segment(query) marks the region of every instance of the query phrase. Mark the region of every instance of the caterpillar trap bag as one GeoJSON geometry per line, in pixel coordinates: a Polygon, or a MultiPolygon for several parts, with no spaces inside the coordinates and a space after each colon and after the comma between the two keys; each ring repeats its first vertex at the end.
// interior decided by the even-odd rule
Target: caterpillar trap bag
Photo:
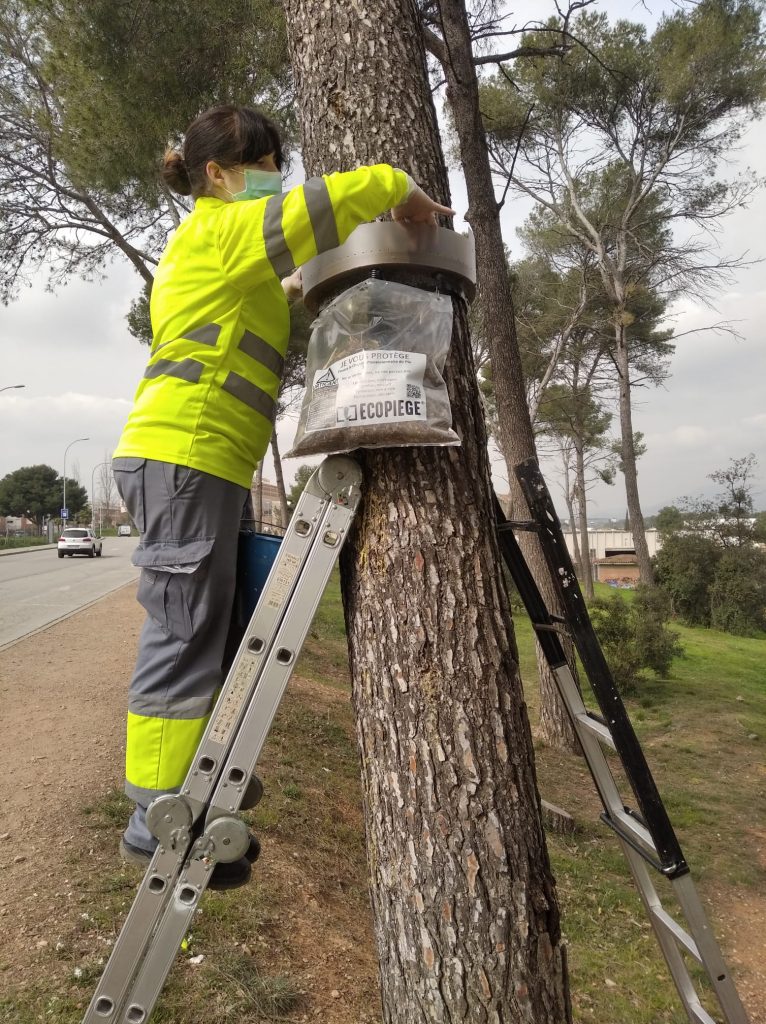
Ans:
{"type": "Polygon", "coordinates": [[[359,448],[397,447],[414,445],[455,446],[461,442],[452,428],[451,410],[443,373],[452,335],[452,301],[448,295],[372,277],[350,287],[322,308],[312,327],[306,366],[306,388],[295,440],[288,457],[344,452],[359,448]]]}

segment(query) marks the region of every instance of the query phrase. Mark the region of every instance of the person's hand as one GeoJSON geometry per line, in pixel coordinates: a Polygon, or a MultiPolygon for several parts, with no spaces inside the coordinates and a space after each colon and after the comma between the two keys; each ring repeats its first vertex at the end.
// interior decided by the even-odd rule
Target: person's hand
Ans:
{"type": "Polygon", "coordinates": [[[392,209],[392,217],[396,222],[423,224],[438,224],[437,215],[454,216],[456,211],[435,202],[417,185],[408,198],[400,205],[392,209]]]}
{"type": "Polygon", "coordinates": [[[282,286],[288,301],[293,301],[302,297],[303,292],[301,268],[297,268],[292,274],[281,281],[282,286]]]}

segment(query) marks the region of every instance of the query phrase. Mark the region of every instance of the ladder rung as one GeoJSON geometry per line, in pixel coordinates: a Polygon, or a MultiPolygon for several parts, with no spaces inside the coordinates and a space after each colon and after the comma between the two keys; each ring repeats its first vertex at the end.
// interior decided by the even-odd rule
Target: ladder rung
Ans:
{"type": "Polygon", "coordinates": [[[533,629],[537,632],[552,632],[558,634],[562,633],[558,626],[550,623],[532,623],[533,629]]]}
{"type": "Polygon", "coordinates": [[[675,920],[675,919],[660,906],[647,908],[653,920],[662,928],[700,964],[704,966],[700,952],[694,940],[675,920]]]}
{"type": "Polygon", "coordinates": [[[672,880],[688,872],[688,868],[685,863],[662,863],[649,830],[626,810],[620,811],[603,812],[600,817],[616,834],[656,870],[672,880]]]}
{"type": "Polygon", "coordinates": [[[619,811],[611,815],[613,819],[616,819],[617,830],[629,833],[631,837],[635,839],[642,844],[651,852],[655,854],[657,853],[655,845],[650,831],[640,822],[633,816],[626,811],[619,811]]]}
{"type": "Polygon", "coordinates": [[[534,532],[539,532],[539,525],[533,520],[507,520],[496,525],[499,532],[519,530],[534,532]]]}
{"type": "Polygon", "coordinates": [[[695,1006],[689,1006],[687,1011],[694,1015],[693,1016],[696,1024],[719,1024],[700,1004],[695,1006]]]}
{"type": "Polygon", "coordinates": [[[575,717],[582,727],[591,732],[600,740],[607,745],[616,750],[615,743],[609,728],[593,715],[589,712],[585,711],[575,715],[575,717]]]}

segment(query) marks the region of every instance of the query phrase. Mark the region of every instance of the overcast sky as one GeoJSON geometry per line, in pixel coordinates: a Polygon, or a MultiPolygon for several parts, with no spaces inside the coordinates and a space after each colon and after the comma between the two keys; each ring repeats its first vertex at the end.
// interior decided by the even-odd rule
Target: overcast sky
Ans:
{"type": "MultiPolygon", "coordinates": [[[[65,469],[90,490],[93,470],[115,447],[145,364],[148,350],[129,335],[124,317],[139,288],[139,278],[129,267],[116,261],[103,281],[88,283],[75,279],[54,297],[38,285],[24,291],[16,302],[0,310],[0,388],[24,383],[25,389],[0,391],[0,477],[26,464],[47,463],[63,474],[65,448],[78,437],[90,438],[69,447],[65,469]]],[[[644,433],[648,449],[638,466],[643,508],[647,515],[683,495],[712,491],[706,474],[726,465],[728,460],[754,451],[760,462],[755,489],[757,506],[766,509],[766,265],[756,265],[740,273],[734,286],[716,297],[714,312],[686,302],[677,309],[675,327],[680,333],[722,320],[735,320],[743,341],[705,331],[680,339],[665,388],[636,395],[634,427],[644,433]]],[[[748,252],[751,259],[765,258],[766,194],[761,190],[747,210],[739,211],[725,222],[720,235],[721,251],[730,254],[748,252]]],[[[591,492],[591,515],[622,518],[626,506],[621,478],[613,488],[600,485],[591,492]]],[[[600,9],[650,24],[672,4],[609,0],[600,9]]],[[[766,125],[753,125],[736,165],[761,170],[766,156],[766,125]]],[[[516,256],[520,251],[515,232],[529,209],[508,203],[504,212],[504,239],[516,256]]],[[[458,173],[452,174],[453,204],[461,215],[466,209],[465,191],[458,173]]],[[[519,21],[541,13],[540,2],[514,3],[519,21]]],[[[283,451],[291,444],[296,420],[289,417],[278,428],[283,451]]],[[[495,459],[496,487],[506,491],[503,465],[495,459]]],[[[289,460],[284,467],[289,480],[302,460],[289,460]]],[[[557,476],[551,465],[548,476],[554,490],[557,476]]],[[[274,478],[269,464],[265,476],[274,478]]]]}

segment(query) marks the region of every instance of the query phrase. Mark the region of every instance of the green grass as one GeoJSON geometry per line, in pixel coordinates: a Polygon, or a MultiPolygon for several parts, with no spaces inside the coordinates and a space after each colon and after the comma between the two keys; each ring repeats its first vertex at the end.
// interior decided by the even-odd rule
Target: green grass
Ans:
{"type": "Polygon", "coordinates": [[[9,537],[0,534],[0,551],[5,550],[45,545],[49,543],[46,536],[9,537]]]}

